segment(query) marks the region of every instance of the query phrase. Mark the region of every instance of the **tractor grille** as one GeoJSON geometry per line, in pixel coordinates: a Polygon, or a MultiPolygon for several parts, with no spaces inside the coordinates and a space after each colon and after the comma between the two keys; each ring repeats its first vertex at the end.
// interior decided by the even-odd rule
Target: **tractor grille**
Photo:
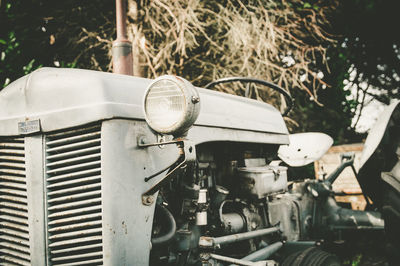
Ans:
{"type": "Polygon", "coordinates": [[[27,191],[25,167],[24,138],[18,138],[16,139],[0,139],[0,265],[30,265],[29,229],[28,224],[28,214],[27,191]]]}
{"type": "Polygon", "coordinates": [[[102,232],[102,213],[101,190],[101,152],[100,125],[86,128],[46,136],[46,159],[48,227],[48,243],[51,265],[103,265],[102,232]]]}

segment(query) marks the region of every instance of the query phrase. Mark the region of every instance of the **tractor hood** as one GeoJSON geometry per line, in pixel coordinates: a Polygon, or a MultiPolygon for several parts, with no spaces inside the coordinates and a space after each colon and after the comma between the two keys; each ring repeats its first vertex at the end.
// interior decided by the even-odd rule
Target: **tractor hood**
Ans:
{"type": "MultiPolygon", "coordinates": [[[[42,68],[12,83],[0,92],[0,136],[19,135],[23,133],[18,127],[18,123],[29,121],[40,121],[40,132],[47,132],[65,128],[73,127],[97,121],[118,118],[144,120],[143,107],[143,99],[145,90],[152,80],[129,76],[86,70],[50,68],[42,68]]],[[[275,108],[268,104],[245,98],[204,89],[198,88],[200,95],[201,110],[195,126],[201,126],[230,129],[237,131],[248,131],[272,134],[275,138],[279,136],[279,144],[288,143],[288,132],[282,116],[275,108]]]]}

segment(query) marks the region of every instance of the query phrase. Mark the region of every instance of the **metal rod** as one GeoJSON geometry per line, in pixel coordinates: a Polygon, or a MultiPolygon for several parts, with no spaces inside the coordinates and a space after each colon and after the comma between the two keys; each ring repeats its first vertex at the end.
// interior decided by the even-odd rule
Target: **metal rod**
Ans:
{"type": "Polygon", "coordinates": [[[170,165],[149,176],[144,178],[144,181],[147,182],[153,178],[157,176],[166,171],[175,165],[175,164],[180,163],[180,161],[184,160],[183,156],[181,156],[183,155],[179,156],[177,160],[170,165]]]}
{"type": "Polygon", "coordinates": [[[126,0],[116,0],[116,27],[117,37],[113,44],[112,50],[113,60],[113,72],[118,74],[133,75],[132,45],[127,36],[127,30],[126,23],[127,19],[126,10],[126,0]]]}
{"type": "Polygon", "coordinates": [[[253,261],[258,261],[267,259],[270,256],[280,249],[283,245],[283,243],[281,242],[276,242],[266,247],[256,251],[255,252],[250,254],[243,258],[242,259],[242,260],[253,261]]]}
{"type": "Polygon", "coordinates": [[[241,233],[230,235],[214,238],[214,241],[213,241],[215,245],[223,244],[227,244],[241,241],[250,239],[252,238],[261,236],[274,233],[279,231],[279,227],[273,227],[271,228],[263,229],[259,230],[242,233],[241,233]]]}
{"type": "Polygon", "coordinates": [[[146,191],[142,196],[142,197],[145,196],[152,195],[160,189],[166,182],[172,178],[174,172],[186,164],[186,160],[183,159],[183,161],[179,163],[176,167],[169,172],[162,178],[158,181],[153,184],[151,188],[146,191]]]}
{"type": "Polygon", "coordinates": [[[215,246],[237,242],[261,236],[274,233],[280,231],[279,227],[270,227],[272,228],[261,229],[259,230],[242,233],[235,234],[219,237],[214,238],[212,237],[203,237],[205,236],[200,237],[199,245],[203,247],[208,247],[215,246]]]}
{"type": "Polygon", "coordinates": [[[255,266],[268,265],[266,261],[265,263],[260,262],[254,263],[255,262],[246,261],[229,257],[216,254],[210,254],[210,257],[216,260],[222,261],[235,264],[238,265],[251,266],[255,266]]]}
{"type": "Polygon", "coordinates": [[[116,20],[117,40],[120,39],[127,39],[126,20],[127,19],[126,12],[126,0],[116,0],[116,20]]]}
{"type": "Polygon", "coordinates": [[[355,157],[354,153],[351,153],[347,154],[342,154],[342,160],[341,165],[338,166],[324,181],[328,183],[332,185],[342,172],[343,170],[349,166],[353,165],[355,157]]]}
{"type": "Polygon", "coordinates": [[[285,247],[292,245],[304,247],[309,247],[318,245],[319,242],[315,241],[288,241],[285,243],[285,247]]]}

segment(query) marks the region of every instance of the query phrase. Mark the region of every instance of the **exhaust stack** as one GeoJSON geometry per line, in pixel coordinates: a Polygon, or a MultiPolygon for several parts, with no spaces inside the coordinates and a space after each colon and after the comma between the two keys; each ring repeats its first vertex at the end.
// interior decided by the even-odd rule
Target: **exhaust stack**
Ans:
{"type": "Polygon", "coordinates": [[[132,50],[132,46],[131,42],[127,39],[127,28],[126,23],[127,19],[126,4],[126,0],[116,0],[116,27],[117,37],[115,41],[113,42],[112,51],[113,69],[113,73],[129,75],[133,75],[133,65],[132,50]]]}

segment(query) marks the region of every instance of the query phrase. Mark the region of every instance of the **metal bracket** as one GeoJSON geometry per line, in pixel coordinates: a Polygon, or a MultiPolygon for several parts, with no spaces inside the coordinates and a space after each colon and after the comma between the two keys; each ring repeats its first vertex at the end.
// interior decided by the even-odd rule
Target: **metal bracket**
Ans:
{"type": "Polygon", "coordinates": [[[160,138],[159,141],[161,142],[153,143],[148,143],[148,142],[145,135],[144,137],[142,134],[142,136],[138,136],[137,141],[137,146],[140,148],[145,148],[155,146],[160,146],[172,144],[177,144],[184,141],[183,139],[176,139],[169,141],[161,141],[164,139],[160,138]]]}
{"type": "MultiPolygon", "coordinates": [[[[142,194],[142,202],[146,202],[147,197],[154,194],[156,192],[166,183],[172,178],[174,173],[179,169],[191,163],[195,162],[196,158],[196,154],[195,147],[194,143],[187,140],[177,140],[168,144],[176,143],[178,147],[180,155],[177,161],[172,164],[166,168],[150,176],[145,178],[146,182],[155,177],[159,175],[169,169],[170,169],[168,173],[162,178],[153,184],[151,188],[149,188],[146,192],[142,194]],[[174,168],[171,170],[172,166],[174,168]]],[[[149,144],[145,147],[160,145],[158,143],[154,145],[149,144]]],[[[161,143],[164,144],[166,143],[161,143]]]]}

